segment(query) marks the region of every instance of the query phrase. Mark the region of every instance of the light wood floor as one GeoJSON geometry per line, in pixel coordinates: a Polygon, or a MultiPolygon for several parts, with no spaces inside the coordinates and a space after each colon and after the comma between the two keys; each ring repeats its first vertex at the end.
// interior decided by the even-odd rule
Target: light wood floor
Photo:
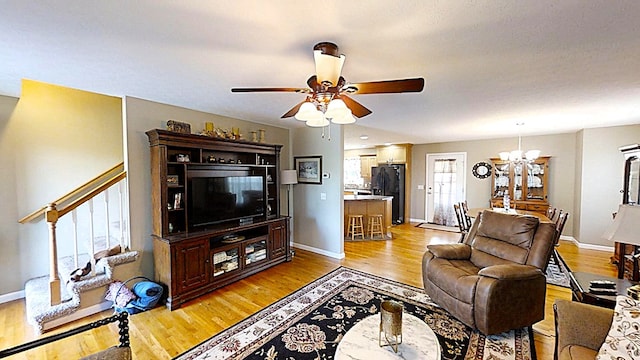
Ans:
{"type": "MultiPolygon", "coordinates": [[[[135,359],[169,359],[179,354],[296,290],[313,280],[340,266],[346,266],[422,288],[421,259],[427,244],[453,242],[459,240],[459,234],[418,228],[405,224],[393,228],[394,240],[388,241],[346,242],[345,247],[346,259],[338,260],[297,249],[293,262],[280,265],[223,288],[186,304],[181,308],[171,312],[162,307],[130,317],[131,345],[135,359]]],[[[96,352],[117,343],[117,329],[114,325],[72,337],[13,357],[12,359],[73,359],[96,352]]],[[[25,321],[24,302],[20,300],[0,305],[0,348],[6,348],[35,339],[32,328],[25,321]]],[[[615,267],[609,263],[610,252],[580,249],[571,243],[563,241],[558,251],[572,270],[615,276],[615,267]]],[[[536,352],[540,360],[553,359],[554,338],[552,304],[556,298],[571,299],[570,289],[548,285],[546,315],[544,320],[534,325],[536,352]]],[[[43,337],[112,315],[109,310],[46,333],[43,337]]]]}

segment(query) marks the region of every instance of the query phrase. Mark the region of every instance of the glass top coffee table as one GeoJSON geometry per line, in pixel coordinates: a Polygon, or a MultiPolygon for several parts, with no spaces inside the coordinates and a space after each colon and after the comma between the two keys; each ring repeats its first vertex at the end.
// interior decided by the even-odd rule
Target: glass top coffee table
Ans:
{"type": "Polygon", "coordinates": [[[379,347],[380,314],[372,315],[363,319],[351,328],[340,341],[337,347],[335,355],[335,360],[346,359],[361,359],[372,360],[395,359],[422,359],[433,360],[440,359],[441,350],[436,336],[432,329],[422,320],[410,314],[402,313],[402,343],[398,347],[398,353],[395,353],[391,346],[379,347]]]}

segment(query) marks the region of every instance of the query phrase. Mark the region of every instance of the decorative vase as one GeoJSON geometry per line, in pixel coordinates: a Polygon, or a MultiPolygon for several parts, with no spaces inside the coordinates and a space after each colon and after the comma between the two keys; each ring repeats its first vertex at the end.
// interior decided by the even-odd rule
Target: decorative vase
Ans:
{"type": "Polygon", "coordinates": [[[396,301],[388,300],[382,302],[380,308],[381,319],[379,333],[379,346],[384,346],[386,345],[391,346],[394,352],[398,353],[398,345],[402,343],[402,321],[403,305],[396,301]],[[384,339],[387,344],[383,343],[383,332],[384,334],[384,339]]]}
{"type": "Polygon", "coordinates": [[[263,129],[259,129],[259,141],[260,143],[264,143],[265,141],[265,130],[263,129]]]}

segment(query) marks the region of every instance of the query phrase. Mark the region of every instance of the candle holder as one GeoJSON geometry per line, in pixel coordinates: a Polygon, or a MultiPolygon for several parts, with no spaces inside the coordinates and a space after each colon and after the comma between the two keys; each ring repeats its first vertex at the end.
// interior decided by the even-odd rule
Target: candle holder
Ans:
{"type": "Polygon", "coordinates": [[[402,343],[402,321],[403,305],[397,301],[389,300],[381,302],[380,311],[381,316],[379,338],[379,346],[391,346],[394,352],[398,353],[398,345],[402,343]],[[386,343],[382,342],[383,332],[386,343]]]}

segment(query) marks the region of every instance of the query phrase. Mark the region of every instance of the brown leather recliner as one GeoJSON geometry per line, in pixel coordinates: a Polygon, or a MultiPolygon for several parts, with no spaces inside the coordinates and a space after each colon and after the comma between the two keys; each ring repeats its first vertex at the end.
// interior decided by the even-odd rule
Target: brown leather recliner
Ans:
{"type": "Polygon", "coordinates": [[[424,287],[427,294],[438,304],[447,310],[461,322],[487,335],[494,334],[531,325],[544,318],[546,287],[545,270],[554,245],[555,227],[553,223],[539,222],[538,218],[531,216],[513,215],[484,210],[474,223],[463,243],[428,245],[428,250],[423,257],[422,267],[424,287]]]}

